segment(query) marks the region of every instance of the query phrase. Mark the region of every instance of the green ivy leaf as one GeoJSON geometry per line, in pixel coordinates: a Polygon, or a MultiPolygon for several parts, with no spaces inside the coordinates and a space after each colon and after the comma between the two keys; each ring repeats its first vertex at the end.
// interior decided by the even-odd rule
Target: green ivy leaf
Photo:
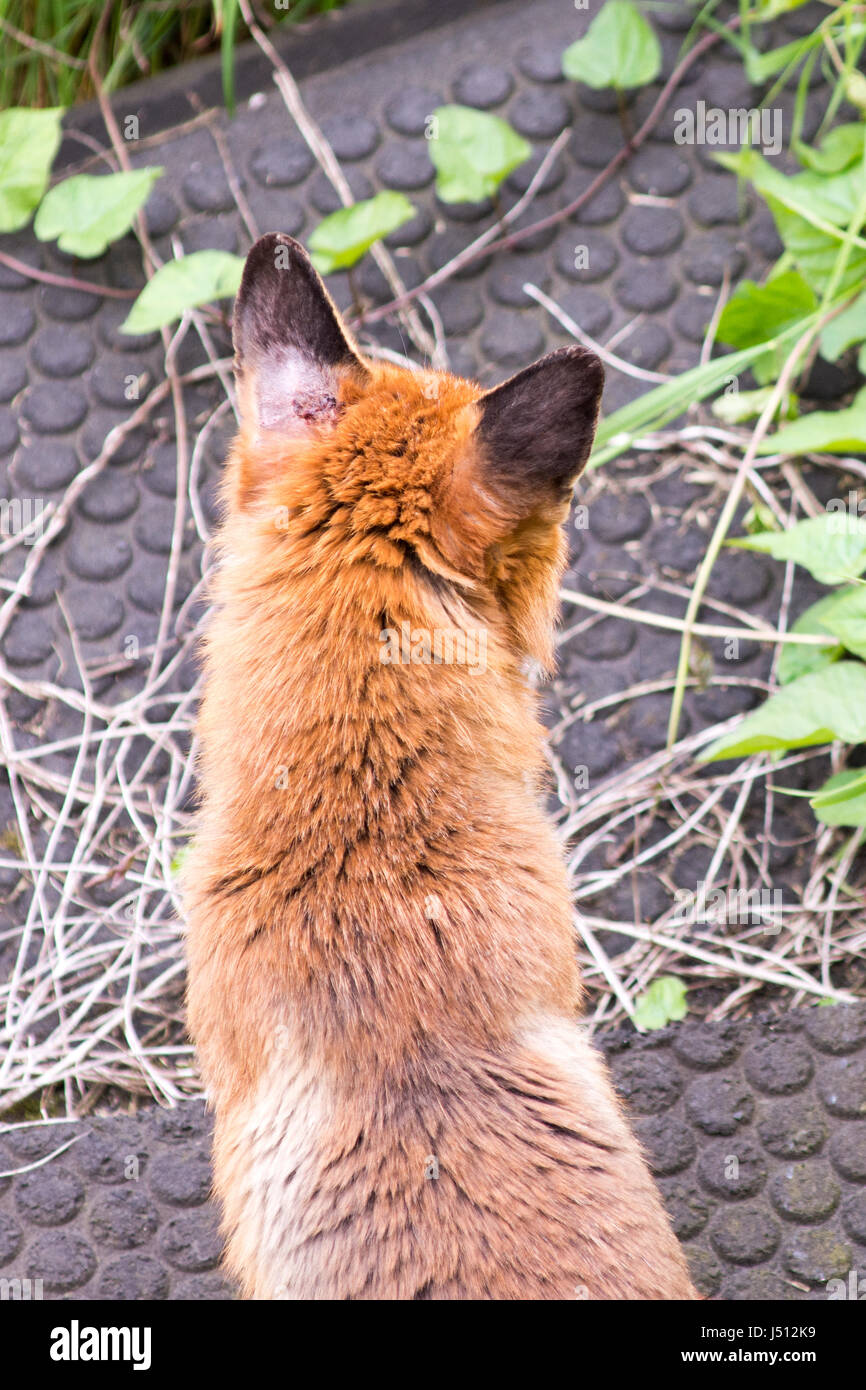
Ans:
{"type": "Polygon", "coordinates": [[[802,142],[798,142],[794,151],[800,162],[820,174],[833,174],[841,172],[856,162],[863,160],[866,141],[866,124],[858,121],[834,127],[823,139],[817,149],[802,142]]]}
{"type": "Polygon", "coordinates": [[[832,595],[830,600],[822,615],[822,622],[829,633],[838,638],[846,650],[866,661],[866,585],[858,585],[832,595]]]}
{"type": "Polygon", "coordinates": [[[494,195],[505,178],[531,155],[531,146],[504,119],[460,105],[438,107],[433,114],[432,133],[427,145],[436,171],[436,192],[444,203],[478,202],[494,195]]]}
{"type": "MultiPolygon", "coordinates": [[[[735,348],[751,347],[773,337],[814,310],[817,302],[814,293],[798,271],[788,271],[776,276],[760,286],[750,280],[743,281],[727,303],[719,320],[717,336],[720,341],[735,348]]],[[[780,367],[789,349],[783,347],[755,359],[752,369],[756,379],[763,384],[777,379],[780,367]]]]}
{"type": "Polygon", "coordinates": [[[861,767],[849,769],[830,778],[811,799],[823,806],[838,805],[861,793],[866,791],[866,769],[861,767]]]}
{"type": "MultiPolygon", "coordinates": [[[[818,293],[823,293],[831,276],[848,227],[854,218],[866,185],[866,169],[862,161],[835,175],[820,174],[811,170],[786,177],[754,149],[744,149],[737,153],[720,153],[715,156],[717,162],[750,181],[768,203],[783,244],[808,283],[818,293]]],[[[846,269],[835,289],[840,293],[857,290],[866,278],[866,240],[855,234],[846,269]]]]}
{"type": "Polygon", "coordinates": [[[664,1027],[670,1022],[682,1020],[687,1014],[686,989],[684,982],[677,977],[662,976],[652,982],[648,989],[635,1000],[635,1023],[643,1029],[654,1030],[664,1027]]]}
{"type": "Polygon", "coordinates": [[[820,335],[821,354],[827,362],[835,362],[851,346],[866,339],[866,289],[851,305],[826,324],[820,335]]]}
{"type": "Polygon", "coordinates": [[[859,391],[850,406],[836,411],[815,411],[779,428],[774,434],[766,436],[758,446],[758,454],[782,453],[796,455],[812,452],[853,453],[866,450],[866,386],[859,391]]]}
{"type": "Polygon", "coordinates": [[[307,242],[312,261],[321,274],[326,275],[338,270],[353,267],[374,243],[398,228],[414,215],[416,209],[404,194],[386,190],[371,198],[341,209],[326,217],[317,226],[307,242]]]}
{"type": "Polygon", "coordinates": [[[805,675],[785,686],[744,719],[737,729],[717,740],[699,756],[701,761],[744,757],[761,751],[782,750],[826,743],[838,738],[853,744],[866,741],[866,664],[845,660],[805,675]]]}
{"type": "Polygon", "coordinates": [[[795,271],[786,271],[760,285],[751,280],[743,280],[726,304],[719,321],[718,334],[721,340],[735,347],[745,347],[765,341],[813,310],[816,304],[816,297],[801,275],[795,271]]]}
{"type": "Polygon", "coordinates": [[[761,414],[771,397],[773,388],[768,386],[757,390],[745,391],[731,390],[724,393],[711,403],[711,411],[716,417],[729,424],[741,423],[757,417],[761,414]]]}
{"type": "Polygon", "coordinates": [[[613,88],[623,90],[644,86],[658,78],[662,65],[661,46],[653,28],[630,0],[608,0],[590,25],[586,35],[569,46],[563,53],[562,66],[564,75],[571,80],[584,83],[594,89],[613,88]]]}
{"type": "Polygon", "coordinates": [[[12,108],[0,114],[0,234],[15,231],[26,225],[45,194],[52,164],[61,140],[61,124],[64,108],[35,110],[12,108]]]}
{"type": "MultiPolygon", "coordinates": [[[[823,295],[834,273],[841,245],[841,240],[814,227],[810,222],[768,197],[768,204],[784,246],[801,271],[804,277],[817,293],[823,295]]],[[[854,240],[845,271],[841,275],[836,286],[836,295],[850,294],[860,289],[866,279],[866,246],[859,237],[854,240]]]]}
{"type": "Polygon", "coordinates": [[[783,174],[769,161],[754,149],[748,148],[735,153],[722,152],[714,156],[717,162],[750,181],[763,196],[773,198],[791,211],[805,218],[816,227],[827,226],[841,242],[864,188],[864,167],[862,162],[835,175],[818,174],[810,170],[787,176],[783,174]]]}
{"type": "Polygon", "coordinates": [[[849,583],[866,569],[866,521],[842,511],[828,511],[822,515],[804,520],[783,531],[766,532],[729,541],[730,546],[770,553],[776,559],[798,563],[808,570],[818,582],[829,585],[849,583]]]}
{"type": "Polygon", "coordinates": [[[243,258],[219,250],[204,250],[167,263],[156,272],[136,300],[127,318],[121,326],[121,332],[135,336],[149,333],[179,319],[186,310],[220,299],[234,296],[239,288],[244,264],[243,258]]]}
{"type": "Polygon", "coordinates": [[[156,167],[101,176],[76,175],[54,186],[45,197],[37,213],[34,225],[35,235],[42,241],[57,239],[61,251],[84,258],[100,256],[109,245],[128,231],[135,217],[148,198],[153,184],[162,175],[162,168],[156,167]]]}
{"type": "MultiPolygon", "coordinates": [[[[818,670],[838,660],[844,653],[844,648],[841,644],[833,646],[816,646],[796,644],[785,644],[782,649],[777,669],[779,684],[785,685],[812,671],[818,670]]],[[[835,592],[817,601],[804,611],[791,628],[792,633],[828,636],[832,635],[822,621],[824,612],[836,602],[839,595],[835,592]]]]}
{"type": "Polygon", "coordinates": [[[765,53],[758,50],[751,44],[744,44],[741,49],[743,55],[745,72],[749,82],[755,85],[762,85],[790,64],[802,60],[809,48],[820,42],[820,36],[814,34],[787,43],[765,53]]]}
{"type": "Polygon", "coordinates": [[[828,826],[866,827],[866,771],[861,768],[845,770],[829,778],[810,801],[811,806],[817,819],[828,826]]]}

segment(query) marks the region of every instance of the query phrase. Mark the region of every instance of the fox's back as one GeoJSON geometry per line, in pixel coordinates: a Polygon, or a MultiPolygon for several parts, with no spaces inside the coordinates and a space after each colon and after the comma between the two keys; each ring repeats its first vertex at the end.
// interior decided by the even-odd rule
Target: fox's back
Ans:
{"type": "Polygon", "coordinates": [[[235,315],[242,430],[229,464],[200,726],[202,811],[184,876],[189,925],[189,1018],[216,1117],[215,1184],[224,1208],[228,1264],[251,1297],[408,1298],[691,1297],[686,1267],[602,1064],[575,1021],[580,991],[562,850],[542,808],[543,735],[525,665],[549,666],[568,497],[591,444],[602,380],[598,360],[581,349],[562,350],[491,392],[441,373],[416,373],[359,359],[302,250],[286,238],[269,237],[251,252],[235,315]]]}

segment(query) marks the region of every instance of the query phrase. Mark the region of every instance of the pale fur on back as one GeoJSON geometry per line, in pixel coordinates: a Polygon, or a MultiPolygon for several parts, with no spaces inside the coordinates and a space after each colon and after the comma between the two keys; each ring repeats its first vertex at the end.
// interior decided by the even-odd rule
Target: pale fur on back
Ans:
{"type": "Polygon", "coordinates": [[[683,1258],[673,1238],[641,1155],[620,1111],[604,1064],[578,1024],[551,1016],[532,1019],[498,1057],[468,1049],[458,1059],[433,1056],[400,1086],[370,1094],[363,1086],[340,1087],[318,1068],[298,1061],[302,1051],[289,1028],[283,1028],[253,1098],[218,1118],[216,1148],[217,1188],[224,1202],[228,1268],[240,1278],[245,1295],[257,1299],[668,1299],[694,1296],[683,1258]]]}

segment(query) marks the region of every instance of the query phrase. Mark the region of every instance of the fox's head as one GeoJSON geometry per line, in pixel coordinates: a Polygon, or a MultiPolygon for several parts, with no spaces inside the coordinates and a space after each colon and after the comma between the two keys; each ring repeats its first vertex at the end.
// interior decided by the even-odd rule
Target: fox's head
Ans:
{"type": "Polygon", "coordinates": [[[334,583],[368,582],[372,574],[399,590],[448,592],[456,607],[497,626],[516,657],[549,663],[556,590],[566,553],[562,530],[575,480],[589,457],[604,379],[601,362],[580,345],[558,349],[489,392],[444,372],[410,369],[362,358],[303,248],[288,236],[273,233],[260,239],[249,254],[235,308],[234,333],[241,431],[225,487],[231,519],[274,526],[285,564],[311,577],[326,570],[334,583]]]}

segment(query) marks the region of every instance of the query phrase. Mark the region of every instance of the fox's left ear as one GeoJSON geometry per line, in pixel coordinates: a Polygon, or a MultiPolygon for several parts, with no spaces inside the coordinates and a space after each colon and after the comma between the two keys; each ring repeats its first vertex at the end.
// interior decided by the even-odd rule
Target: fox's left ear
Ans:
{"type": "Polygon", "coordinates": [[[234,310],[233,335],[240,408],[244,421],[259,431],[276,431],[289,437],[302,438],[335,422],[339,411],[340,385],[348,372],[362,378],[366,373],[339,319],[339,315],[308,256],[298,242],[283,234],[269,234],[256,241],[247,258],[234,310]]]}
{"type": "Polygon", "coordinates": [[[565,502],[570,496],[573,483],[587,462],[595,434],[604,382],[604,371],[600,359],[589,349],[576,345],[554,351],[484,395],[476,404],[480,417],[474,433],[480,448],[482,473],[496,492],[507,494],[517,502],[522,495],[529,504],[541,500],[565,502]]]}

